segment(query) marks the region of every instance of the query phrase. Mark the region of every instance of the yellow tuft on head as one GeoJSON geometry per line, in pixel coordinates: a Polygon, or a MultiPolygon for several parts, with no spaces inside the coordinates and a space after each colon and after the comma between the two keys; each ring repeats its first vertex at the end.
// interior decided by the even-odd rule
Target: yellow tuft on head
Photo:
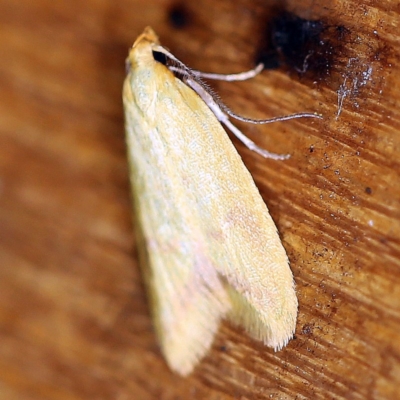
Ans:
{"type": "Polygon", "coordinates": [[[154,62],[153,52],[153,47],[159,45],[159,39],[158,37],[151,27],[146,27],[142,34],[137,38],[133,45],[131,49],[128,57],[126,61],[127,65],[129,65],[129,69],[133,66],[138,66],[154,62]]]}

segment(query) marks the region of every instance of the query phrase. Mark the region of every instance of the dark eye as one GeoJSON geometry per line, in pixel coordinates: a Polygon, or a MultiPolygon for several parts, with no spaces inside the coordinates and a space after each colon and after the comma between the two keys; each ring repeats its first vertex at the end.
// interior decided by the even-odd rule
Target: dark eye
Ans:
{"type": "Polygon", "coordinates": [[[154,51],[153,52],[153,56],[155,61],[162,63],[163,65],[167,65],[167,59],[166,55],[160,52],[154,51]]]}

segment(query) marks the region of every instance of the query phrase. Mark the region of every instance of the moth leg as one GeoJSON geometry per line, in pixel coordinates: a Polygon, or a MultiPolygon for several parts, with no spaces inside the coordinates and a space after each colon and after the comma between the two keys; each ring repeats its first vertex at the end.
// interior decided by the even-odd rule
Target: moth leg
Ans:
{"type": "MultiPolygon", "coordinates": [[[[231,81],[242,81],[250,79],[261,73],[264,67],[264,63],[260,63],[254,68],[250,70],[244,72],[233,74],[228,74],[208,73],[196,70],[190,70],[192,75],[197,78],[203,78],[212,80],[231,81]]],[[[186,71],[179,67],[172,66],[167,67],[174,72],[179,74],[186,75],[186,71]]]]}
{"type": "Polygon", "coordinates": [[[237,127],[230,122],[228,114],[224,112],[214,99],[212,95],[199,83],[191,77],[187,77],[185,81],[192,89],[196,91],[203,100],[213,112],[219,121],[225,125],[243,144],[251,150],[254,151],[264,157],[276,160],[283,160],[288,159],[291,155],[283,155],[272,153],[258,146],[238,129],[237,127]]]}
{"type": "Polygon", "coordinates": [[[262,148],[257,145],[245,135],[233,124],[231,122],[227,117],[225,121],[219,121],[224,124],[246,147],[260,155],[266,158],[277,160],[285,160],[290,158],[290,154],[278,154],[270,152],[262,148]]]}
{"type": "Polygon", "coordinates": [[[193,70],[192,71],[196,77],[214,80],[229,81],[242,81],[250,79],[256,76],[261,73],[264,68],[264,63],[259,63],[256,67],[250,70],[239,73],[233,74],[229,74],[207,73],[201,71],[193,70]]]}

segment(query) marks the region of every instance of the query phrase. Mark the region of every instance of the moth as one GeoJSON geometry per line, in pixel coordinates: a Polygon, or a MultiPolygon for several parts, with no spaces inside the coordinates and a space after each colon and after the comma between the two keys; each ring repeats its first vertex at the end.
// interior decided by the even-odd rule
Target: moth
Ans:
{"type": "Polygon", "coordinates": [[[227,319],[244,328],[250,336],[277,350],[285,346],[292,337],[295,329],[298,304],[288,258],[279,238],[276,227],[249,173],[221,125],[228,127],[246,146],[265,157],[283,159],[287,157],[267,152],[249,139],[230,122],[229,116],[250,122],[263,123],[300,117],[315,117],[315,114],[302,113],[268,120],[252,120],[238,116],[213,97],[202,82],[201,77],[235,80],[246,79],[260,72],[261,68],[242,74],[220,76],[191,70],[160,45],[158,38],[149,26],[137,39],[130,51],[127,61],[128,72],[123,87],[126,135],[134,209],[136,234],[141,265],[148,289],[154,323],[161,349],[171,369],[183,376],[188,375],[208,351],[222,319],[227,319]]]}

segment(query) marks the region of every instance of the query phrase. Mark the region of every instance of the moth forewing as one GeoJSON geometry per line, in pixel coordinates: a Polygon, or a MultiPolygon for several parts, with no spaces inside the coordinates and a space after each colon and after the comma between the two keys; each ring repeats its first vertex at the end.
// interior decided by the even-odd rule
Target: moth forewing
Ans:
{"type": "Polygon", "coordinates": [[[142,238],[141,261],[150,295],[153,316],[162,350],[171,368],[182,375],[188,375],[209,349],[221,319],[227,317],[239,324],[253,337],[276,349],[285,345],[294,333],[297,311],[297,299],[287,257],[267,208],[241,159],[218,120],[199,95],[179,79],[164,65],[155,61],[152,53],[155,45],[159,50],[158,38],[148,27],[133,45],[128,58],[130,69],[125,81],[123,92],[130,173],[138,234],[142,238]]]}

